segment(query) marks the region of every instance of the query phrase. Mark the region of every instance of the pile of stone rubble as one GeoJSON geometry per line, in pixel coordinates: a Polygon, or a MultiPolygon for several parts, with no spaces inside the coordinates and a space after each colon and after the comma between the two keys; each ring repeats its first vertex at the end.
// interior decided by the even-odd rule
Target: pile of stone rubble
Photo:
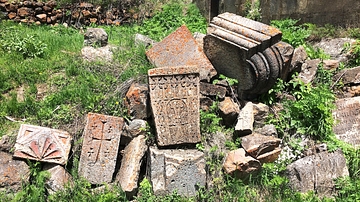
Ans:
{"type": "MultiPolygon", "coordinates": [[[[176,190],[179,195],[194,196],[200,187],[209,185],[209,171],[206,164],[208,148],[216,145],[226,153],[223,164],[224,173],[244,179],[259,171],[263,163],[274,162],[281,154],[281,143],[274,126],[264,124],[270,110],[265,104],[253,102],[250,99],[269,90],[278,78],[286,80],[291,72],[300,70],[300,77],[311,82],[314,75],[305,70],[317,68],[306,60],[306,53],[301,48],[295,50],[288,44],[281,42],[281,32],[270,26],[228,13],[224,13],[214,18],[210,24],[207,35],[197,34],[193,36],[186,26],[181,27],[160,42],[156,43],[150,40],[140,40],[140,43],[151,43],[152,47],[146,51],[146,55],[155,68],[148,71],[148,84],[132,83],[125,96],[126,106],[131,120],[127,121],[123,118],[93,113],[88,113],[84,128],[78,174],[92,184],[117,183],[131,197],[135,195],[144,170],[151,183],[155,194],[160,195],[171,193],[176,190]],[[235,127],[235,135],[241,138],[241,148],[231,151],[225,149],[225,135],[220,133],[212,134],[200,134],[200,109],[207,111],[214,101],[219,101],[219,113],[223,120],[223,124],[229,127],[235,127]],[[238,86],[232,87],[223,79],[215,84],[210,83],[219,73],[239,80],[238,86]],[[149,146],[144,129],[152,125],[156,132],[156,143],[149,146]],[[195,149],[195,145],[202,141],[202,136],[209,140],[205,152],[195,149]]],[[[44,162],[44,169],[50,172],[51,176],[47,183],[47,192],[52,193],[62,189],[66,183],[71,183],[71,176],[64,167],[68,160],[72,142],[72,135],[65,131],[38,126],[23,124],[19,130],[13,154],[9,153],[12,147],[6,136],[2,137],[0,144],[0,187],[15,190],[20,190],[22,180],[29,180],[29,170],[24,159],[44,162]]],[[[348,175],[345,159],[341,151],[329,153],[324,149],[315,149],[305,157],[288,166],[289,179],[295,189],[305,192],[315,188],[317,192],[331,195],[334,188],[333,178],[348,175]]],[[[350,109],[360,105],[359,98],[345,98],[337,101],[338,109],[333,115],[341,122],[336,127],[338,137],[358,147],[359,143],[357,136],[359,113],[350,109]]],[[[86,34],[86,45],[96,44],[107,45],[103,30],[89,29],[92,34],[86,34]],[[98,32],[104,42],[94,41],[90,36],[98,36],[98,32]]],[[[358,82],[357,76],[360,68],[337,75],[344,78],[347,84],[353,84],[348,88],[353,88],[358,82]]],[[[326,61],[333,66],[336,61],[326,61]]]]}

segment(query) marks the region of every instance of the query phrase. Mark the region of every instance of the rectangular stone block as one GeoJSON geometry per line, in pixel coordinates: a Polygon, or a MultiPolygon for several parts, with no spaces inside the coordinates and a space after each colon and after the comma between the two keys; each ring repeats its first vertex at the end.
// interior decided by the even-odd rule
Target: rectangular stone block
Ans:
{"type": "Polygon", "coordinates": [[[15,147],[14,157],[29,159],[38,161],[54,163],[64,165],[67,161],[71,146],[71,137],[68,132],[50,128],[32,125],[22,124],[18,133],[16,142],[15,147]]]}
{"type": "Polygon", "coordinates": [[[360,131],[360,97],[354,97],[352,98],[348,98],[340,99],[336,101],[336,110],[334,110],[333,115],[336,124],[334,127],[334,132],[339,139],[354,146],[354,147],[359,148],[360,144],[360,136],[358,135],[360,131]]]}
{"type": "Polygon", "coordinates": [[[87,122],[84,131],[83,138],[83,142],[79,165],[79,175],[87,179],[91,184],[111,183],[115,169],[118,153],[121,135],[124,124],[124,119],[120,117],[109,116],[100,114],[90,113],[87,116],[87,122]]]}
{"type": "Polygon", "coordinates": [[[254,114],[253,110],[254,106],[252,102],[247,102],[243,108],[240,111],[237,122],[235,128],[235,132],[236,132],[241,135],[247,135],[252,133],[253,131],[254,118],[254,114]]]}
{"type": "Polygon", "coordinates": [[[202,186],[205,186],[206,182],[206,173],[205,168],[206,164],[204,156],[204,153],[197,150],[184,150],[180,149],[176,150],[159,150],[155,148],[151,147],[149,150],[148,166],[150,170],[150,180],[152,184],[154,193],[156,195],[162,195],[169,194],[176,190],[179,195],[186,196],[192,196],[196,195],[196,191],[202,186]]]}
{"type": "Polygon", "coordinates": [[[200,75],[200,79],[203,80],[210,81],[211,78],[217,74],[216,71],[206,56],[196,42],[196,41],[187,27],[184,25],[168,36],[160,42],[156,44],[150,49],[146,53],[149,61],[157,67],[177,66],[192,65],[199,67],[200,75]]]}
{"type": "Polygon", "coordinates": [[[178,67],[167,67],[151,69],[148,71],[151,105],[154,117],[157,135],[157,143],[161,146],[173,145],[187,143],[196,143],[201,141],[200,132],[200,122],[199,107],[200,103],[199,94],[199,77],[198,68],[194,66],[180,66],[178,67]]]}

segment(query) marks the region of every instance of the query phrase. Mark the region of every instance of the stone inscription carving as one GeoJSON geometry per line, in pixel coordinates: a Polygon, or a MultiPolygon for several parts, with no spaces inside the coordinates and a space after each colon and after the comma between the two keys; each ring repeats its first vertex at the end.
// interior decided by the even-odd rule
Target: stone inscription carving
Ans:
{"type": "Polygon", "coordinates": [[[16,142],[14,156],[16,157],[29,159],[38,161],[62,164],[62,165],[66,164],[71,146],[71,138],[70,134],[64,131],[37,126],[22,124],[19,131],[16,142]]]}
{"type": "Polygon", "coordinates": [[[153,111],[157,135],[157,141],[160,146],[171,145],[186,143],[195,143],[200,141],[200,129],[199,124],[200,120],[199,113],[199,107],[200,103],[199,98],[199,77],[198,68],[194,66],[186,66],[182,67],[168,67],[152,69],[148,71],[149,79],[151,106],[153,111]]]}
{"type": "Polygon", "coordinates": [[[334,132],[339,139],[344,141],[356,147],[360,147],[360,138],[358,134],[360,130],[360,97],[355,97],[351,98],[346,98],[337,100],[336,103],[337,109],[333,113],[334,118],[336,124],[334,128],[334,132]]]}
{"type": "Polygon", "coordinates": [[[80,160],[79,167],[79,174],[88,180],[93,184],[100,184],[105,182],[107,183],[111,182],[115,169],[118,152],[122,130],[124,123],[123,118],[92,113],[89,113],[87,117],[87,123],[85,127],[83,138],[83,143],[80,160]]]}

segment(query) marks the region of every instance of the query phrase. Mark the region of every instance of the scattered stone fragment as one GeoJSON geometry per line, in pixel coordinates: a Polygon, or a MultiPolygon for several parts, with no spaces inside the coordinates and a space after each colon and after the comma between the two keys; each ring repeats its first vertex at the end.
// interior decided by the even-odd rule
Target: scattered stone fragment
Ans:
{"type": "Polygon", "coordinates": [[[99,61],[111,62],[113,59],[113,52],[114,47],[107,45],[108,46],[100,47],[96,48],[91,46],[86,46],[81,49],[82,58],[85,60],[90,62],[99,61]]]}
{"type": "Polygon", "coordinates": [[[104,29],[100,28],[88,28],[85,34],[84,35],[84,44],[85,46],[102,47],[106,46],[108,43],[108,36],[104,29]]]}
{"type": "Polygon", "coordinates": [[[237,122],[235,128],[235,132],[241,135],[247,135],[252,133],[253,131],[254,116],[253,109],[253,103],[251,102],[247,102],[243,108],[240,111],[237,122]]]}
{"type": "Polygon", "coordinates": [[[72,179],[70,174],[65,170],[65,168],[59,165],[53,164],[45,164],[45,167],[44,165],[43,170],[48,171],[50,174],[50,178],[48,179],[47,180],[45,184],[47,191],[51,194],[55,193],[55,192],[63,190],[65,187],[65,185],[70,184],[72,183],[72,179]]]}
{"type": "Polygon", "coordinates": [[[136,35],[135,33],[135,44],[141,44],[145,46],[146,47],[150,46],[156,43],[157,42],[153,40],[147,36],[137,33],[136,35]]]}
{"type": "Polygon", "coordinates": [[[256,128],[263,127],[265,124],[267,118],[268,118],[270,110],[268,105],[261,103],[253,103],[254,122],[254,127],[256,128]]]}
{"type": "Polygon", "coordinates": [[[132,140],[126,147],[124,151],[123,157],[121,162],[121,166],[115,180],[117,182],[121,185],[122,190],[126,192],[130,197],[134,195],[138,186],[138,181],[143,157],[147,149],[146,140],[145,135],[139,135],[132,140]]]}
{"type": "Polygon", "coordinates": [[[360,66],[356,67],[348,69],[349,68],[342,70],[336,74],[333,78],[334,81],[337,81],[341,79],[341,82],[345,85],[359,85],[360,83],[360,66]]]}
{"type": "Polygon", "coordinates": [[[357,148],[360,146],[360,136],[358,135],[360,131],[360,97],[355,97],[351,98],[345,98],[336,100],[335,105],[336,103],[336,110],[334,110],[333,115],[336,124],[333,129],[338,139],[350,144],[357,148]]]}
{"type": "Polygon", "coordinates": [[[84,130],[83,139],[83,144],[80,158],[78,174],[83,177],[93,184],[110,183],[112,180],[115,169],[118,153],[119,148],[120,140],[124,123],[124,119],[119,117],[109,116],[100,114],[90,113],[87,116],[87,122],[84,130]]]}
{"type": "Polygon", "coordinates": [[[208,59],[199,47],[188,28],[184,24],[174,32],[158,43],[153,45],[153,47],[146,52],[149,61],[157,67],[178,66],[198,66],[200,73],[200,80],[210,81],[211,78],[217,74],[217,73],[208,59]]]}
{"type": "Polygon", "coordinates": [[[204,111],[208,111],[212,105],[214,101],[210,98],[205,96],[200,96],[200,109],[204,111]]]}
{"type": "Polygon", "coordinates": [[[59,164],[64,165],[67,161],[71,146],[71,137],[69,133],[64,131],[37,126],[32,125],[22,124],[19,131],[15,145],[14,157],[29,159],[39,161],[59,164]]]}
{"type": "Polygon", "coordinates": [[[266,163],[273,162],[277,159],[281,151],[279,147],[281,140],[272,136],[267,136],[256,133],[253,133],[253,134],[242,137],[241,140],[242,147],[246,150],[247,153],[253,157],[257,159],[262,163],[266,163]]]}
{"type": "Polygon", "coordinates": [[[323,60],[323,69],[328,70],[336,70],[339,66],[340,64],[338,60],[323,60]]]}
{"type": "Polygon", "coordinates": [[[125,129],[126,133],[123,134],[123,136],[125,135],[131,138],[132,138],[136,137],[140,135],[144,135],[147,126],[147,122],[145,120],[139,119],[135,119],[131,121],[130,120],[129,125],[126,125],[124,129],[125,129]]]}
{"type": "Polygon", "coordinates": [[[348,56],[346,52],[344,49],[346,43],[351,44],[355,42],[355,39],[345,38],[333,38],[335,39],[328,38],[324,38],[319,42],[314,44],[314,48],[319,48],[323,50],[325,54],[326,54],[330,55],[331,59],[334,59],[339,61],[340,62],[345,62],[348,60],[348,56]]]}
{"type": "Polygon", "coordinates": [[[198,68],[195,66],[179,66],[177,67],[167,67],[150,69],[148,73],[149,79],[151,105],[153,113],[157,136],[157,143],[161,146],[174,145],[188,143],[196,143],[201,141],[200,133],[199,94],[199,77],[198,68]]]}
{"type": "Polygon", "coordinates": [[[9,151],[14,147],[16,139],[15,138],[17,137],[12,137],[11,135],[11,137],[7,135],[3,135],[0,140],[0,151],[9,151]]]}
{"type": "Polygon", "coordinates": [[[255,132],[266,136],[272,136],[277,138],[278,136],[278,135],[275,125],[271,124],[267,124],[262,127],[255,130],[255,132]]]}
{"type": "Polygon", "coordinates": [[[314,79],[320,63],[322,61],[319,59],[314,59],[312,60],[308,60],[303,64],[301,68],[301,72],[299,73],[299,77],[305,84],[309,83],[314,79]]]}
{"type": "Polygon", "coordinates": [[[250,175],[255,174],[261,169],[261,164],[259,161],[252,157],[246,154],[246,152],[243,148],[239,148],[239,149],[231,151],[228,153],[223,164],[223,168],[226,174],[228,174],[241,179],[247,179],[250,175]]]}
{"type": "Polygon", "coordinates": [[[0,152],[0,190],[1,192],[4,188],[8,191],[17,191],[21,189],[21,186],[22,182],[27,182],[29,181],[30,171],[29,166],[23,161],[17,160],[12,158],[11,154],[1,151],[0,152]]]}
{"type": "Polygon", "coordinates": [[[148,85],[144,84],[134,83],[132,83],[125,97],[125,106],[127,107],[128,111],[128,115],[131,116],[131,119],[147,119],[150,115],[150,111],[148,106],[149,99],[148,101],[149,94],[149,90],[148,85]]]}
{"type": "Polygon", "coordinates": [[[203,51],[203,40],[206,35],[198,32],[195,32],[193,35],[193,36],[197,43],[201,51],[202,53],[203,51]]]}
{"type": "Polygon", "coordinates": [[[287,166],[286,172],[289,179],[289,183],[292,188],[298,191],[305,193],[309,191],[313,191],[319,196],[325,196],[330,197],[335,194],[335,186],[334,179],[341,177],[349,176],[348,169],[346,165],[346,160],[341,150],[338,150],[332,153],[323,152],[313,155],[305,157],[294,162],[287,166]]]}
{"type": "Polygon", "coordinates": [[[211,83],[200,82],[200,93],[203,95],[211,97],[216,98],[224,99],[227,91],[225,87],[219,85],[209,84],[211,83]]]}
{"type": "Polygon", "coordinates": [[[301,68],[302,66],[305,62],[308,56],[304,47],[302,46],[298,46],[300,47],[295,48],[293,55],[293,57],[291,61],[291,65],[290,72],[294,73],[295,72],[301,73],[301,68]]]}
{"type": "Polygon", "coordinates": [[[206,164],[205,159],[203,153],[197,150],[184,150],[180,149],[174,150],[159,150],[151,146],[149,150],[148,164],[150,171],[150,180],[152,184],[153,190],[155,195],[164,195],[169,194],[176,190],[179,195],[186,196],[195,196],[197,191],[200,187],[205,186],[206,180],[206,173],[205,168],[206,164]]]}
{"type": "Polygon", "coordinates": [[[219,103],[219,115],[222,117],[224,125],[229,126],[233,126],[235,121],[237,118],[240,112],[240,108],[238,104],[237,103],[233,101],[233,99],[229,97],[225,97],[225,99],[219,103]]]}

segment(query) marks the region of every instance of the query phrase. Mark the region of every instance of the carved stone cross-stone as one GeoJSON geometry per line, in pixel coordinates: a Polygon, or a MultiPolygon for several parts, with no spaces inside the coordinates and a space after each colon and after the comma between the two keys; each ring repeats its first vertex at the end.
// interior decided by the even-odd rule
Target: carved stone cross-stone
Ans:
{"type": "Polygon", "coordinates": [[[199,69],[195,66],[180,66],[176,67],[167,67],[150,69],[148,73],[149,78],[150,94],[151,106],[153,111],[157,135],[157,139],[158,145],[163,146],[187,143],[196,143],[201,141],[200,134],[200,125],[199,107],[200,103],[199,96],[199,69]]]}
{"type": "Polygon", "coordinates": [[[55,163],[63,165],[66,164],[71,146],[71,138],[70,134],[64,131],[49,128],[45,127],[36,126],[32,125],[22,124],[19,131],[16,142],[15,147],[14,157],[16,157],[28,159],[45,162],[55,163]]]}
{"type": "Polygon", "coordinates": [[[84,134],[83,144],[81,154],[79,166],[79,175],[82,176],[88,180],[93,184],[100,184],[105,182],[107,183],[111,182],[115,169],[118,152],[122,130],[124,123],[123,118],[92,113],[89,113],[87,117],[87,123],[85,127],[84,134]]]}

